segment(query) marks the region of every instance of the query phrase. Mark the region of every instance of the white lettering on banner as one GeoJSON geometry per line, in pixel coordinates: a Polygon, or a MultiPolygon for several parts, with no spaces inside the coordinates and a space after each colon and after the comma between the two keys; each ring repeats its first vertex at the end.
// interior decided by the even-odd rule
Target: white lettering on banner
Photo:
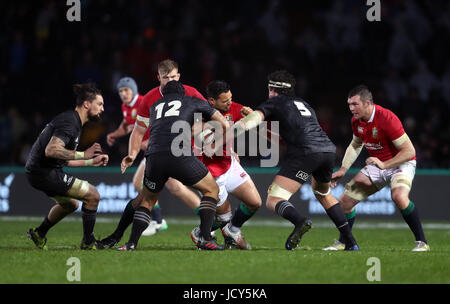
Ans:
{"type": "MultiPolygon", "coordinates": [[[[369,197],[365,200],[356,205],[356,214],[379,215],[390,215],[394,214],[396,209],[395,205],[392,201],[389,187],[386,187],[369,197]]],[[[301,201],[302,200],[308,201],[309,205],[309,214],[324,214],[326,213],[323,207],[316,199],[312,191],[310,184],[306,184],[301,187],[299,193],[301,201]]],[[[331,189],[331,193],[334,197],[339,198],[345,189],[344,185],[339,184],[334,188],[331,189]]]]}
{"type": "Polygon", "coordinates": [[[0,212],[5,212],[5,213],[9,211],[9,202],[10,188],[15,176],[13,172],[4,179],[3,183],[0,183],[0,212]]]}
{"type": "MultiPolygon", "coordinates": [[[[137,191],[136,191],[132,182],[128,183],[124,183],[117,185],[109,185],[102,182],[98,185],[95,185],[100,195],[100,200],[97,212],[102,213],[121,213],[129,201],[137,196],[137,191]]],[[[76,212],[81,212],[81,203],[80,206],[76,212]]]]}

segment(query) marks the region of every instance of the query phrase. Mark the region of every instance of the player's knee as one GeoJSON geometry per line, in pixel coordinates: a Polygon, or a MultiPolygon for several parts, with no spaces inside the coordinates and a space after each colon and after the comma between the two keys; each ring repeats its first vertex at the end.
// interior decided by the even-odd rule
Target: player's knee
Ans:
{"type": "Polygon", "coordinates": [[[72,201],[68,204],[67,204],[65,208],[70,212],[72,212],[76,211],[79,207],[79,202],[76,200],[70,200],[72,201]]]}
{"type": "Polygon", "coordinates": [[[166,182],[165,187],[173,194],[175,195],[180,192],[181,192],[183,187],[184,187],[182,183],[180,182],[171,178],[166,182]]]}

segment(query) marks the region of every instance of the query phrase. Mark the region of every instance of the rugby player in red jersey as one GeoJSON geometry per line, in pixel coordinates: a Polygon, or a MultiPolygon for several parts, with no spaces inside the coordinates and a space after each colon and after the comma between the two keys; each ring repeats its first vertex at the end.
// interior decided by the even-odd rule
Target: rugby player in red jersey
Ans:
{"type": "MultiPolygon", "coordinates": [[[[366,161],[366,166],[345,186],[345,190],[339,200],[343,208],[349,223],[351,227],[355,219],[355,205],[390,184],[391,189],[391,196],[414,235],[416,244],[412,251],[429,251],[430,248],[425,237],[417,209],[414,204],[409,198],[410,191],[415,173],[416,163],[415,150],[399,119],[393,112],[378,105],[374,104],[372,94],[366,86],[361,85],[352,89],[349,93],[347,103],[353,115],[351,123],[353,134],[353,138],[345,153],[341,167],[332,177],[333,183],[342,178],[357,158],[363,146],[365,146],[370,156],[366,161]]],[[[334,244],[323,250],[339,250],[343,248],[341,241],[336,240],[334,244]]]]}
{"type": "MultiPolygon", "coordinates": [[[[248,249],[252,248],[249,244],[242,236],[240,228],[247,220],[251,218],[260,207],[262,203],[261,198],[252,180],[239,163],[239,157],[232,149],[231,145],[224,145],[222,156],[214,155],[211,157],[201,157],[202,161],[215,179],[220,189],[219,196],[219,201],[216,211],[216,222],[212,229],[216,229],[221,228],[225,240],[225,244],[227,248],[248,249]],[[227,199],[229,193],[241,201],[233,216],[229,201],[227,199]]],[[[211,82],[207,86],[207,95],[208,101],[213,108],[220,111],[223,116],[231,123],[243,118],[241,112],[248,113],[251,109],[233,101],[229,84],[223,81],[216,80],[211,82]]],[[[199,227],[195,227],[191,233],[192,240],[196,244],[200,236],[200,231],[199,227]]]]}

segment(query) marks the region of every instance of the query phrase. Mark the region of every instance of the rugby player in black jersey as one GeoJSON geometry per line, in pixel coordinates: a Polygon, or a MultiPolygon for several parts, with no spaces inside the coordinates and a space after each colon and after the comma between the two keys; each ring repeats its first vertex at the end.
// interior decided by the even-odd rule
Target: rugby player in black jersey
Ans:
{"type": "Polygon", "coordinates": [[[162,92],[163,97],[152,104],[148,110],[150,114],[149,119],[138,115],[136,125],[131,134],[128,154],[121,162],[122,174],[133,163],[139,151],[141,142],[146,131],[150,126],[150,139],[145,155],[147,159],[142,194],[142,201],[135,211],[131,234],[127,243],[118,250],[125,251],[135,250],[142,232],[146,229],[151,219],[150,212],[157,200],[160,193],[169,177],[175,178],[185,184],[193,187],[200,191],[202,195],[199,213],[201,221],[200,226],[201,236],[197,244],[198,249],[213,250],[223,250],[225,246],[217,244],[210,234],[218,200],[219,189],[213,177],[206,167],[193,153],[191,142],[191,128],[194,122],[194,113],[202,113],[204,120],[216,120],[226,132],[229,124],[221,114],[202,99],[185,95],[185,90],[182,84],[175,80],[167,83],[162,92]]]}
{"type": "Polygon", "coordinates": [[[96,188],[86,181],[77,178],[63,171],[64,166],[72,167],[91,166],[106,166],[109,159],[108,155],[102,153],[101,144],[95,143],[84,152],[77,151],[83,125],[89,121],[98,120],[104,109],[104,102],[100,90],[92,83],[78,84],[73,86],[76,97],[76,109],[61,113],[48,123],[33,145],[25,166],[27,179],[33,187],[45,193],[56,202],[40,226],[34,229],[28,229],[27,235],[39,249],[46,249],[46,234],[52,227],[66,216],[78,209],[78,200],[82,201],[83,238],[80,246],[82,250],[98,249],[102,247],[96,240],[93,233],[100,196],[96,188]]]}
{"type": "Polygon", "coordinates": [[[359,250],[338,200],[330,194],[330,185],[335,159],[335,147],[318,123],[315,112],[308,103],[294,94],[295,78],[288,72],[283,70],[271,73],[268,77],[268,100],[260,105],[244,118],[234,124],[232,133],[236,136],[260,124],[263,120],[274,121],[279,121],[280,129],[280,135],[287,146],[287,152],[281,164],[280,170],[275,177],[269,189],[266,204],[267,208],[294,224],[294,229],[287,239],[284,247],[288,250],[292,250],[297,247],[302,237],[312,226],[311,220],[301,215],[289,201],[290,197],[311,177],[312,189],[315,196],[325,209],[328,215],[345,238],[346,250],[359,250]]]}

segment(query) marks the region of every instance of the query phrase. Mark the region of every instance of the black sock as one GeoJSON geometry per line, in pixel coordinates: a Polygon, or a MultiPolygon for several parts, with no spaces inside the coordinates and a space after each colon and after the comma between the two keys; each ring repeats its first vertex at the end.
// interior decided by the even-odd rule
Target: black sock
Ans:
{"type": "Polygon", "coordinates": [[[132,205],[133,201],[133,199],[128,202],[122,214],[118,225],[116,229],[113,233],[114,238],[120,240],[122,237],[126,229],[132,224],[135,211],[132,205]]]}
{"type": "MultiPolygon", "coordinates": [[[[351,233],[355,220],[356,216],[356,212],[354,208],[353,211],[350,212],[345,214],[345,217],[347,220],[350,231],[351,233]]],[[[339,242],[344,243],[345,243],[345,238],[343,234],[341,233],[340,232],[339,242]]]]}
{"type": "Polygon", "coordinates": [[[96,220],[97,210],[91,210],[87,209],[84,207],[82,207],[82,211],[83,231],[83,238],[86,243],[89,244],[95,240],[94,233],[93,233],[96,220]]]}
{"type": "Polygon", "coordinates": [[[415,237],[416,241],[422,241],[426,243],[427,243],[421,223],[417,209],[412,201],[410,201],[408,207],[403,210],[401,210],[401,213],[405,221],[408,225],[413,233],[415,237]]]}
{"type": "Polygon", "coordinates": [[[210,240],[211,239],[211,235],[210,234],[215,215],[216,212],[217,200],[211,197],[205,196],[203,196],[201,200],[199,211],[200,219],[201,220],[200,225],[200,233],[202,237],[206,240],[210,240]]]}
{"type": "Polygon", "coordinates": [[[306,217],[303,217],[292,204],[288,201],[279,201],[275,206],[275,212],[284,218],[288,220],[296,226],[302,223],[306,220],[306,217]]]}
{"type": "Polygon", "coordinates": [[[50,228],[54,226],[54,224],[49,221],[48,217],[45,217],[45,218],[41,224],[37,229],[36,227],[36,231],[41,238],[44,238],[49,230],[50,228]]]}
{"type": "Polygon", "coordinates": [[[144,207],[138,207],[135,212],[134,214],[133,223],[131,234],[128,243],[132,243],[136,245],[137,247],[138,241],[142,233],[148,226],[151,220],[151,211],[144,207]]]}
{"type": "Polygon", "coordinates": [[[256,210],[251,210],[249,209],[241,202],[238,208],[236,208],[235,212],[231,220],[231,224],[235,227],[239,227],[239,228],[249,219],[255,214],[256,210]]]}
{"type": "Polygon", "coordinates": [[[356,242],[351,232],[351,229],[347,219],[346,218],[342,208],[340,204],[338,203],[326,210],[327,214],[334,223],[337,229],[339,230],[340,234],[340,240],[342,239],[343,243],[349,246],[352,246],[356,244],[356,242]]]}
{"type": "Polygon", "coordinates": [[[152,220],[156,221],[159,224],[163,223],[162,222],[163,217],[162,214],[161,209],[159,205],[160,204],[156,205],[155,205],[151,211],[151,214],[152,220]]]}

